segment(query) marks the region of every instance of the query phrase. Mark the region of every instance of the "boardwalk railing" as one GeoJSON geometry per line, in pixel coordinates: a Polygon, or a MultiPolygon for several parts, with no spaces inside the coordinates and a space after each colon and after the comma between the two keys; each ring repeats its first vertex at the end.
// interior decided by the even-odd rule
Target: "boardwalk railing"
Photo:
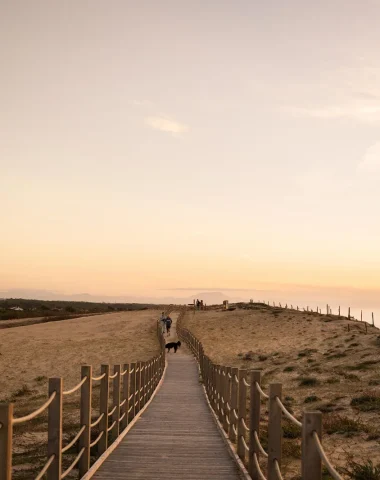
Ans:
{"type": "Polygon", "coordinates": [[[278,383],[270,384],[268,393],[264,392],[261,386],[261,371],[252,371],[214,364],[205,353],[202,343],[187,329],[183,328],[180,320],[177,324],[177,331],[179,338],[187,344],[197,359],[205,388],[210,404],[229,439],[236,447],[236,452],[238,456],[248,468],[248,472],[253,480],[282,480],[281,466],[282,454],[282,421],[283,415],[302,430],[302,480],[321,480],[323,463],[332,477],[337,480],[343,480],[328,459],[322,445],[322,412],[304,412],[302,421],[298,420],[291,414],[282,401],[282,384],[278,383]],[[260,441],[260,421],[261,407],[263,401],[267,402],[269,415],[268,425],[267,452],[263,447],[260,441]]]}
{"type": "Polygon", "coordinates": [[[165,367],[165,340],[162,334],[161,326],[157,322],[157,333],[160,345],[160,354],[153,357],[149,361],[114,365],[112,375],[108,364],[101,365],[101,371],[99,376],[94,376],[92,366],[88,365],[81,366],[81,380],[77,385],[68,390],[64,390],[62,378],[50,378],[48,385],[48,399],[41,407],[26,416],[20,417],[14,417],[14,407],[12,403],[0,405],[0,480],[12,480],[12,450],[13,428],[35,418],[47,410],[48,414],[48,428],[47,461],[35,480],[39,480],[45,477],[49,480],[60,480],[66,478],[75,467],[79,469],[79,479],[90,469],[90,454],[97,445],[97,456],[102,455],[108,447],[130,423],[149,400],[156,388],[163,374],[165,367]],[[63,398],[71,395],[80,390],[80,428],[74,438],[66,445],[62,446],[63,422],[63,398]],[[92,390],[94,382],[100,382],[100,405],[98,417],[92,421],[92,390]],[[76,445],[78,454],[68,468],[62,472],[62,456],[76,445]],[[91,442],[91,432],[96,426],[99,433],[93,442],[91,442]],[[112,398],[110,398],[110,381],[113,381],[112,398]]]}

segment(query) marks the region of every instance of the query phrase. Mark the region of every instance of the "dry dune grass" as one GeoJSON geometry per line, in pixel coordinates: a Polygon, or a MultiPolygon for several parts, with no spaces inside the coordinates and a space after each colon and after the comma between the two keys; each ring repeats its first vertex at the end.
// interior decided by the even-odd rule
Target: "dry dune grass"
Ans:
{"type": "MultiPolygon", "coordinates": [[[[268,307],[264,305],[253,305],[248,309],[237,309],[233,311],[211,310],[187,314],[183,324],[202,342],[206,352],[214,363],[248,369],[262,369],[263,383],[266,389],[271,382],[281,382],[283,386],[283,398],[286,404],[299,419],[304,409],[321,410],[324,414],[324,445],[335,466],[345,467],[351,455],[361,463],[371,458],[374,463],[380,462],[380,333],[377,328],[368,326],[367,335],[363,323],[333,316],[327,316],[268,307]]],[[[288,478],[298,478],[300,467],[300,432],[284,421],[284,452],[283,473],[288,478]]],[[[264,444],[267,419],[267,413],[263,406],[262,429],[264,444]]]]}
{"type": "MultiPolygon", "coordinates": [[[[15,403],[15,416],[22,416],[36,409],[46,400],[48,377],[63,376],[65,390],[70,389],[80,381],[80,365],[87,364],[93,365],[94,375],[99,373],[101,363],[113,365],[132,362],[137,360],[144,361],[159,353],[159,346],[156,335],[156,321],[159,314],[155,309],[136,312],[123,312],[75,319],[2,330],[0,344],[0,389],[2,401],[11,401],[15,403]]],[[[34,477],[46,460],[47,419],[45,414],[29,422],[15,427],[14,434],[14,479],[29,479],[34,477]]],[[[64,444],[75,435],[79,428],[79,393],[64,398],[64,444]]],[[[99,385],[94,384],[93,396],[94,418],[98,415],[97,410],[99,399],[99,385]]],[[[70,454],[64,456],[64,469],[76,455],[74,449],[70,454]]]]}

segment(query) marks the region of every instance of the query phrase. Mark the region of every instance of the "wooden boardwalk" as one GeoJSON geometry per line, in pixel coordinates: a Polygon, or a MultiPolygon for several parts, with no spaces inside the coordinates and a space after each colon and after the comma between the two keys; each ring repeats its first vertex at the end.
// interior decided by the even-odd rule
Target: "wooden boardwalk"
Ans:
{"type": "MultiPolygon", "coordinates": [[[[197,363],[183,344],[176,354],[172,353],[168,354],[168,366],[163,384],[153,400],[136,424],[117,447],[99,468],[92,478],[98,480],[112,479],[145,480],[155,479],[212,480],[232,480],[241,478],[238,468],[229,453],[227,447],[218,430],[206,401],[199,379],[197,363]]],[[[169,340],[173,341],[175,329],[169,340]]]]}

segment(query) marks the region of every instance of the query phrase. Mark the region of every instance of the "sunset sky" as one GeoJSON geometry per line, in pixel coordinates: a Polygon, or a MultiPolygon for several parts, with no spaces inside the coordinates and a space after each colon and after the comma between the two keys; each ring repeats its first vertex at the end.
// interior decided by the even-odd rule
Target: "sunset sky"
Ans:
{"type": "Polygon", "coordinates": [[[0,6],[0,233],[0,290],[15,288],[50,289],[68,293],[159,295],[159,290],[190,287],[250,289],[265,283],[380,289],[380,1],[349,2],[341,0],[304,1],[242,0],[189,1],[3,0],[0,6]]]}

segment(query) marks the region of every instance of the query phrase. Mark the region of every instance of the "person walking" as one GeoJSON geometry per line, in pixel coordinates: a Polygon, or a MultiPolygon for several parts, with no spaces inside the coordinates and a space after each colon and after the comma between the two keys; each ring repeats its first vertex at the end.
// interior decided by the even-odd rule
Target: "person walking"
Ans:
{"type": "Polygon", "coordinates": [[[165,332],[166,326],[166,316],[164,312],[163,311],[160,317],[161,326],[162,330],[162,334],[166,333],[165,332]]]}
{"type": "Polygon", "coordinates": [[[165,323],[166,321],[166,326],[167,336],[171,335],[170,334],[170,330],[172,322],[171,318],[169,317],[167,317],[165,323]]]}

